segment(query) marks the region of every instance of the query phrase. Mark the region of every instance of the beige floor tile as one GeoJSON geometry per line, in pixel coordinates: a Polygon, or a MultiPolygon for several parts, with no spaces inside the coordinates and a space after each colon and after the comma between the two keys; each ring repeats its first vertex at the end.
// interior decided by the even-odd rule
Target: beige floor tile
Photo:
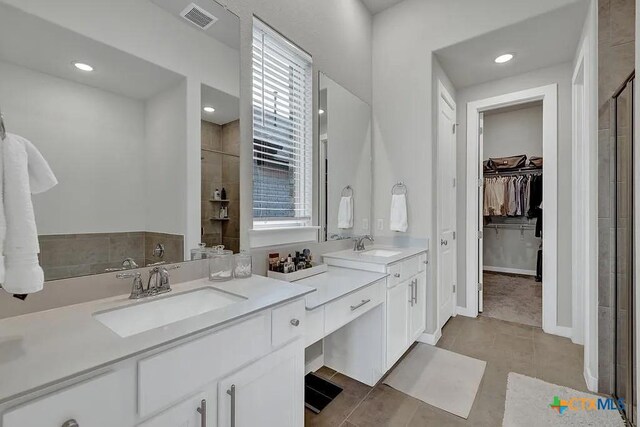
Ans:
{"type": "Polygon", "coordinates": [[[415,413],[418,407],[419,401],[386,385],[382,384],[377,386],[365,399],[348,418],[348,421],[360,426],[368,426],[372,427],[381,426],[404,426],[409,422],[415,413]]]}

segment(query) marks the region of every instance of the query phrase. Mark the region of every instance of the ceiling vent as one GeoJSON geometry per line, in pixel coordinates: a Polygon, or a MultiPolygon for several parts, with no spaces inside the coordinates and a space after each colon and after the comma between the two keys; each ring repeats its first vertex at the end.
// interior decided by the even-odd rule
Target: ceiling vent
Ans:
{"type": "Polygon", "coordinates": [[[201,7],[193,3],[192,3],[184,9],[180,14],[184,18],[188,21],[197,26],[203,30],[206,30],[215,23],[219,19],[201,7]]]}

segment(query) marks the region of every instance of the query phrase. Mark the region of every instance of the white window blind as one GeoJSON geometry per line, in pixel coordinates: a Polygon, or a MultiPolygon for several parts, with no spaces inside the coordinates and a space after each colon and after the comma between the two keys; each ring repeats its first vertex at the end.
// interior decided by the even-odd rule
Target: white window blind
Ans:
{"type": "Polygon", "coordinates": [[[253,206],[254,228],[263,228],[311,225],[313,204],[312,172],[313,164],[312,129],[312,58],[254,17],[253,36],[253,206]]]}

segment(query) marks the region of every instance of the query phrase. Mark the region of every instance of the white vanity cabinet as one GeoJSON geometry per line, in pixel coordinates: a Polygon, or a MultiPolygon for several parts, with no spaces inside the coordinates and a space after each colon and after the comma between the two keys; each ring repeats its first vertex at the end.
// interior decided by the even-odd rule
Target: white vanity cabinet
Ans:
{"type": "Polygon", "coordinates": [[[52,386],[47,393],[36,398],[21,397],[0,406],[1,427],[216,427],[257,426],[300,427],[304,426],[304,345],[305,305],[302,297],[292,301],[248,315],[223,327],[185,339],[181,342],[122,361],[96,375],[86,374],[89,379],[62,386],[52,386]]]}
{"type": "Polygon", "coordinates": [[[304,369],[304,355],[299,349],[299,343],[295,342],[276,351],[220,381],[218,391],[218,399],[219,427],[230,427],[279,426],[285,427],[302,426],[304,422],[304,383],[300,374],[304,369]]]}
{"type": "Polygon", "coordinates": [[[386,369],[391,368],[410,346],[414,342],[420,337],[426,327],[426,254],[419,254],[387,266],[387,271],[389,275],[387,279],[386,314],[386,369]]]}

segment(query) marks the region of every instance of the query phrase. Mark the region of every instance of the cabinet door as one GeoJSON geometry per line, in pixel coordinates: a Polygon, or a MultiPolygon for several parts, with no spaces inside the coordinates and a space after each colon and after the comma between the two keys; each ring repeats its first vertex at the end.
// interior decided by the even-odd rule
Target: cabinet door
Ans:
{"type": "Polygon", "coordinates": [[[252,427],[259,426],[302,427],[304,423],[304,351],[302,339],[298,339],[290,344],[272,353],[221,381],[218,388],[218,399],[219,427],[252,427]]]}
{"type": "Polygon", "coordinates": [[[410,317],[410,342],[412,343],[423,333],[426,328],[426,273],[424,272],[417,275],[413,280],[415,280],[415,284],[412,289],[414,294],[414,302],[410,309],[411,312],[410,317]]]}
{"type": "Polygon", "coordinates": [[[386,366],[388,370],[400,357],[406,350],[408,346],[409,329],[409,324],[410,290],[408,281],[399,284],[392,288],[387,290],[387,308],[386,331],[387,342],[386,349],[386,366]]]}
{"type": "Polygon", "coordinates": [[[207,390],[196,394],[156,416],[138,425],[138,427],[205,427],[214,427],[216,423],[216,385],[214,384],[207,390]],[[206,423],[202,422],[206,418],[206,423]]]}

